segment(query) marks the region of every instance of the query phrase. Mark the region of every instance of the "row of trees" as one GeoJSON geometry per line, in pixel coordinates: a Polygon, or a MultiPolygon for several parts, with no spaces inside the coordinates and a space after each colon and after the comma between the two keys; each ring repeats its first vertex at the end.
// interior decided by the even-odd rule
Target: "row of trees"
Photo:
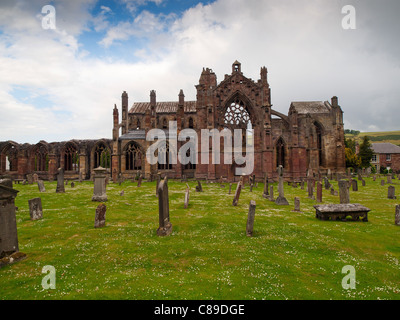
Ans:
{"type": "Polygon", "coordinates": [[[351,139],[345,139],[345,151],[346,167],[351,167],[356,169],[359,168],[367,168],[371,166],[370,164],[372,157],[374,153],[372,149],[372,145],[368,136],[364,136],[360,145],[359,146],[359,151],[357,155],[356,150],[356,144],[355,140],[351,139]]]}

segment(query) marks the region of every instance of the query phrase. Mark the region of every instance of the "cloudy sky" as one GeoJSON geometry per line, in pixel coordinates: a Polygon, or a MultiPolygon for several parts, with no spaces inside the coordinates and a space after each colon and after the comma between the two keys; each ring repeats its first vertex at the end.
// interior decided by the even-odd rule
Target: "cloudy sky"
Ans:
{"type": "Polygon", "coordinates": [[[119,0],[109,1],[87,0],[0,0],[0,141],[11,140],[21,143],[36,143],[41,140],[49,142],[76,139],[112,138],[112,110],[115,103],[120,109],[122,92],[127,90],[130,105],[139,101],[149,101],[150,90],[157,90],[157,101],[177,101],[180,89],[184,90],[186,100],[196,100],[195,86],[198,82],[203,67],[210,67],[216,74],[219,82],[230,72],[232,63],[239,59],[245,76],[257,80],[262,66],[267,66],[274,110],[287,114],[291,101],[315,101],[328,100],[336,94],[344,112],[345,128],[363,131],[381,131],[400,130],[400,57],[400,18],[400,0],[359,0],[345,1],[335,0],[222,0],[206,1],[184,0],[119,0]],[[349,22],[347,13],[342,13],[342,8],[350,3],[355,9],[356,29],[344,29],[342,21],[349,22]],[[55,7],[55,29],[43,28],[42,21],[51,16],[41,10],[46,4],[55,7]]]}

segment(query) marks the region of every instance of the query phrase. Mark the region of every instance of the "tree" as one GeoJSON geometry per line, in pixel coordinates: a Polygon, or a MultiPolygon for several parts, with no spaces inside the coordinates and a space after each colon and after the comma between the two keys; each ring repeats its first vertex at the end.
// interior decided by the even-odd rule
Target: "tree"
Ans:
{"type": "Polygon", "coordinates": [[[346,167],[359,168],[361,165],[361,158],[350,148],[345,148],[345,153],[346,167]]]}
{"type": "Polygon", "coordinates": [[[354,154],[356,151],[356,144],[354,139],[352,139],[348,138],[350,139],[345,139],[345,148],[347,148],[351,149],[354,154]]]}
{"type": "Polygon", "coordinates": [[[374,153],[372,149],[372,145],[368,136],[364,136],[363,139],[363,140],[359,147],[359,155],[361,159],[361,166],[365,168],[369,167],[370,166],[370,162],[374,153]]]}

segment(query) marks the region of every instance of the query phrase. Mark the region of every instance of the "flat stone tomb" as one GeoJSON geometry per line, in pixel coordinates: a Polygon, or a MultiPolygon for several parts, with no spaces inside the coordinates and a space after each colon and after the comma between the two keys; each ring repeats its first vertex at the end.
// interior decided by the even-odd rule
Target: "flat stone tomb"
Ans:
{"type": "Polygon", "coordinates": [[[314,207],[316,210],[316,218],[321,220],[346,221],[349,215],[353,221],[357,221],[361,218],[363,222],[368,222],[368,213],[370,209],[359,204],[330,204],[328,205],[315,205],[314,207]]]}
{"type": "Polygon", "coordinates": [[[28,200],[29,207],[30,213],[30,217],[32,221],[42,219],[43,215],[42,205],[41,198],[36,198],[28,200]]]}

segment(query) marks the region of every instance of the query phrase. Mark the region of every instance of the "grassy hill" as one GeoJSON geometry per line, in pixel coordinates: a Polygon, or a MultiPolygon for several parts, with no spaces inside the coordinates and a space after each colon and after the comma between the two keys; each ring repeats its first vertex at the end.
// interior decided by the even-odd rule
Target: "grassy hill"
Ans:
{"type": "Polygon", "coordinates": [[[357,136],[350,134],[346,134],[345,137],[348,138],[354,139],[359,142],[361,142],[361,140],[364,136],[368,136],[370,139],[372,143],[391,143],[400,146],[400,131],[390,131],[388,132],[362,132],[358,135],[357,136]]]}

